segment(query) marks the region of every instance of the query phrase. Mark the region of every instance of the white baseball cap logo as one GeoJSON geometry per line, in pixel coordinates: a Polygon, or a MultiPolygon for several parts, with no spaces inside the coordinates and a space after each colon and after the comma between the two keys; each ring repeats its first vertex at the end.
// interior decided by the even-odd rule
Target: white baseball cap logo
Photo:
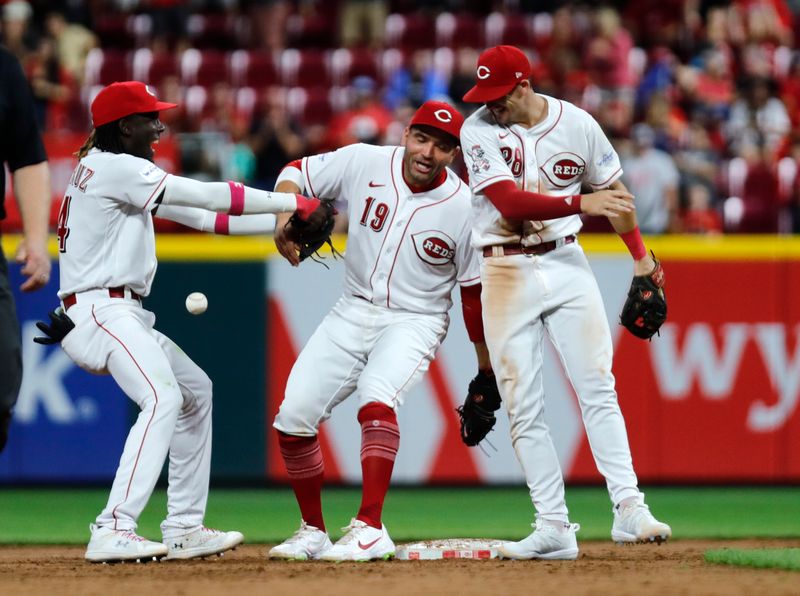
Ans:
{"type": "Polygon", "coordinates": [[[491,72],[489,68],[484,65],[482,65],[477,68],[477,77],[480,79],[486,79],[490,76],[491,72]]]}
{"type": "Polygon", "coordinates": [[[448,110],[444,109],[439,109],[434,112],[434,116],[440,121],[444,123],[448,123],[452,121],[452,114],[448,110]]]}
{"type": "Polygon", "coordinates": [[[145,85],[145,89],[147,93],[154,97],[156,97],[155,93],[150,89],[149,85],[145,85]]]}

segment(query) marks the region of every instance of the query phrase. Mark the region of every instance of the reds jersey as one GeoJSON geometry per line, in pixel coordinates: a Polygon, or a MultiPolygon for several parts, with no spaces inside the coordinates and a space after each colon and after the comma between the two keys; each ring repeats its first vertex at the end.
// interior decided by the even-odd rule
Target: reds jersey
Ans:
{"type": "MultiPolygon", "coordinates": [[[[471,243],[470,210],[470,193],[465,183],[448,169],[445,181],[435,189],[415,194],[404,182],[402,170],[403,147],[380,147],[363,144],[354,144],[330,153],[303,158],[301,162],[303,183],[307,192],[315,197],[347,200],[349,217],[345,291],[377,305],[414,312],[446,313],[451,305],[450,293],[456,283],[466,286],[479,283],[479,261],[471,243]]],[[[286,168],[278,180],[289,179],[293,168],[286,168]]]]}
{"type": "Polygon", "coordinates": [[[155,201],[165,184],[168,174],[149,161],[127,154],[116,154],[93,149],[79,163],[71,176],[59,213],[57,234],[59,243],[60,283],[59,298],[85,290],[126,286],[142,296],[148,296],[156,269],[155,238],[151,212],[156,205],[155,201]]]}
{"type": "Polygon", "coordinates": [[[465,121],[461,131],[461,143],[473,193],[472,204],[475,211],[473,234],[475,246],[480,247],[515,242],[531,245],[554,240],[578,232],[583,224],[578,215],[543,221],[506,220],[481,191],[500,180],[511,180],[522,190],[557,196],[580,195],[582,181],[597,189],[605,188],[619,178],[622,173],[619,157],[595,120],[585,111],[568,102],[540,94],[548,102],[548,112],[543,121],[528,129],[516,123],[508,127],[497,125],[490,111],[483,105],[465,121]]]}

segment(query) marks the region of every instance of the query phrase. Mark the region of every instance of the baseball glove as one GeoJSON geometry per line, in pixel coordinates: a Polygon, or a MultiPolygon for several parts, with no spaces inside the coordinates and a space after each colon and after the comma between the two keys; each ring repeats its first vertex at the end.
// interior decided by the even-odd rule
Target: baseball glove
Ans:
{"type": "Polygon", "coordinates": [[[498,390],[495,375],[480,371],[470,383],[468,389],[468,394],[463,405],[456,408],[460,421],[460,430],[462,441],[468,446],[477,446],[493,428],[496,422],[495,411],[499,409],[501,402],[501,398],[498,390]]]}
{"type": "Polygon", "coordinates": [[[319,262],[316,257],[320,257],[318,252],[324,244],[328,244],[335,258],[338,254],[331,241],[331,236],[335,222],[334,217],[337,213],[331,200],[321,200],[318,208],[307,221],[302,220],[297,213],[293,214],[284,227],[288,238],[299,246],[299,258],[301,262],[310,257],[314,260],[319,262]]]}
{"type": "Polygon", "coordinates": [[[637,337],[649,340],[657,333],[667,317],[667,304],[663,288],[665,281],[664,273],[660,263],[653,254],[655,266],[652,272],[647,275],[634,276],[624,305],[620,317],[620,323],[630,332],[637,337]]]}
{"type": "Polygon", "coordinates": [[[40,321],[36,323],[37,328],[46,335],[43,337],[34,337],[33,342],[45,345],[50,345],[60,343],[63,339],[74,327],[74,323],[61,307],[59,307],[48,313],[50,324],[40,321]]]}

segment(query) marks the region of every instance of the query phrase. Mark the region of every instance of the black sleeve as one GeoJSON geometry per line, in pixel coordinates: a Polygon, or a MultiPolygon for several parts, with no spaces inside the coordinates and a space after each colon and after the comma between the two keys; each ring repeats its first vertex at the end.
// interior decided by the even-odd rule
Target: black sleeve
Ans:
{"type": "Polygon", "coordinates": [[[4,48],[0,47],[0,110],[0,161],[5,161],[12,172],[20,168],[46,161],[47,157],[35,117],[32,96],[28,82],[17,59],[4,48]]]}

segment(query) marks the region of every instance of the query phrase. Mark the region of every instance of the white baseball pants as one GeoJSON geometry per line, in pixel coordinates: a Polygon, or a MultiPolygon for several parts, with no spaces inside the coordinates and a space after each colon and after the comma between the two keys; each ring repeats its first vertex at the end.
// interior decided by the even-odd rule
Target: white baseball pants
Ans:
{"type": "Polygon", "coordinates": [[[371,402],[379,402],[395,409],[402,404],[405,393],[422,378],[446,333],[449,321],[447,314],[422,314],[388,309],[351,296],[343,296],[321,323],[300,353],[288,379],[284,398],[273,426],[283,433],[300,436],[316,436],[320,424],[330,416],[333,408],[355,392],[358,396],[361,407],[371,402]]]}
{"type": "Polygon", "coordinates": [[[544,334],[550,338],[577,395],[590,446],[598,469],[605,478],[613,504],[639,494],[624,422],[618,403],[612,371],[612,340],[598,286],[581,247],[574,242],[539,256],[516,255],[484,258],[481,269],[483,317],[487,344],[501,395],[509,417],[512,443],[523,469],[537,515],[542,519],[568,521],[563,478],[552,439],[545,421],[542,367],[544,334]]]}
{"type": "Polygon", "coordinates": [[[170,339],[153,328],[155,315],[142,308],[137,300],[109,297],[107,290],[94,290],[78,294],[78,302],[67,311],[77,326],[63,339],[62,348],[82,368],[95,373],[110,373],[120,387],[141,410],[128,435],[106,507],[97,518],[96,524],[117,529],[136,529],[138,518],[149,500],[169,452],[167,517],[161,525],[164,538],[170,538],[202,525],[208,496],[212,431],[212,383],[206,374],[170,339]]]}

